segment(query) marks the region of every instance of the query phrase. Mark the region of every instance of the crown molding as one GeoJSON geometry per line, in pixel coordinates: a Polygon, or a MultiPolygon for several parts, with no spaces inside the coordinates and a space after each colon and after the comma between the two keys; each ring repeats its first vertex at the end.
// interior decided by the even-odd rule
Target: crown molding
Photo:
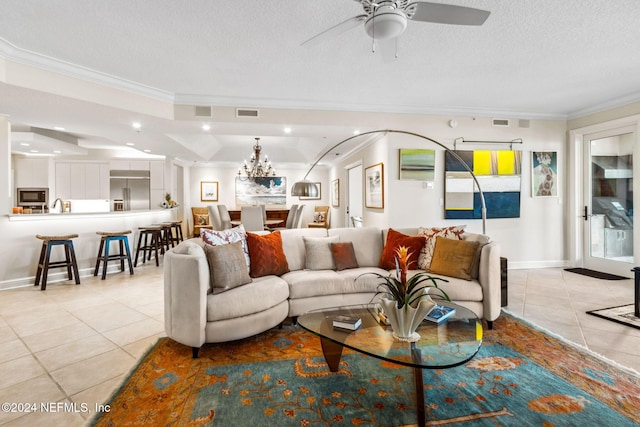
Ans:
{"type": "Polygon", "coordinates": [[[11,61],[29,66],[83,80],[132,93],[165,102],[174,102],[174,93],[165,91],[98,71],[85,67],[17,47],[1,37],[0,39],[0,56],[11,61]]]}
{"type": "Polygon", "coordinates": [[[601,104],[572,112],[568,114],[567,119],[570,120],[580,118],[589,115],[594,114],[613,109],[634,103],[640,102],[640,91],[625,96],[613,99],[601,104]]]}

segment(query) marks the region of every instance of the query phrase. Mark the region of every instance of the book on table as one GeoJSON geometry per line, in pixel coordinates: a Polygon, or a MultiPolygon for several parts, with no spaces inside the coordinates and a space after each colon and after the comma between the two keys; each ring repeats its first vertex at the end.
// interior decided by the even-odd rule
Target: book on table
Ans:
{"type": "Polygon", "coordinates": [[[348,316],[344,315],[340,315],[333,319],[333,327],[335,328],[349,330],[351,331],[359,328],[361,324],[361,319],[358,317],[348,316]]]}
{"type": "Polygon", "coordinates": [[[441,323],[451,317],[455,312],[455,308],[438,304],[437,304],[426,314],[425,319],[435,323],[441,323]]]}

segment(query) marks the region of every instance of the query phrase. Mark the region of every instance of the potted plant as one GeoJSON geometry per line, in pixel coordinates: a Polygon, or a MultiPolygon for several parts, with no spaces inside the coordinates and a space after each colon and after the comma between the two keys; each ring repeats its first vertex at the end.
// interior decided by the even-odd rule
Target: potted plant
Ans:
{"type": "Polygon", "coordinates": [[[382,295],[381,302],[384,312],[391,324],[396,339],[403,341],[417,341],[421,337],[415,331],[430,310],[436,305],[431,298],[429,292],[435,289],[441,298],[450,301],[448,294],[438,286],[437,281],[449,282],[439,277],[434,277],[422,272],[416,274],[407,280],[407,272],[409,268],[411,254],[406,247],[402,246],[396,250],[396,271],[395,277],[391,274],[387,276],[377,273],[371,273],[384,280],[378,287],[377,295],[382,295]]]}

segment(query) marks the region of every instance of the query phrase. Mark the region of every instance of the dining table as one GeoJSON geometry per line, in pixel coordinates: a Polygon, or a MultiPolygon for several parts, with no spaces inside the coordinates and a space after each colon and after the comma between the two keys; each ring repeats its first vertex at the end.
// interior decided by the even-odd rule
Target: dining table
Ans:
{"type": "MultiPolygon", "coordinates": [[[[269,227],[271,226],[280,224],[284,222],[284,220],[280,219],[267,219],[263,221],[263,222],[265,226],[269,227]]],[[[241,225],[242,224],[241,220],[231,220],[231,224],[235,226],[241,225]]]]}

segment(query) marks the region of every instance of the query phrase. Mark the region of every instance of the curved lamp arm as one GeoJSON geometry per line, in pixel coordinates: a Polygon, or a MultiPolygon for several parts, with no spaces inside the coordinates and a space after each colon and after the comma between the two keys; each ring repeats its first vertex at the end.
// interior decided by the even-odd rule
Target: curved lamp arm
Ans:
{"type": "Polygon", "coordinates": [[[486,205],[484,195],[477,178],[471,169],[463,159],[458,154],[441,143],[433,139],[420,134],[408,131],[387,129],[385,130],[378,130],[365,132],[345,139],[337,143],[327,150],[314,162],[301,181],[295,182],[292,187],[291,194],[293,196],[317,197],[318,193],[317,186],[306,178],[316,165],[330,152],[339,146],[349,141],[366,135],[378,133],[399,133],[414,136],[432,142],[449,153],[460,162],[465,169],[469,172],[477,187],[479,192],[481,204],[482,228],[483,234],[486,234],[486,205]]]}

